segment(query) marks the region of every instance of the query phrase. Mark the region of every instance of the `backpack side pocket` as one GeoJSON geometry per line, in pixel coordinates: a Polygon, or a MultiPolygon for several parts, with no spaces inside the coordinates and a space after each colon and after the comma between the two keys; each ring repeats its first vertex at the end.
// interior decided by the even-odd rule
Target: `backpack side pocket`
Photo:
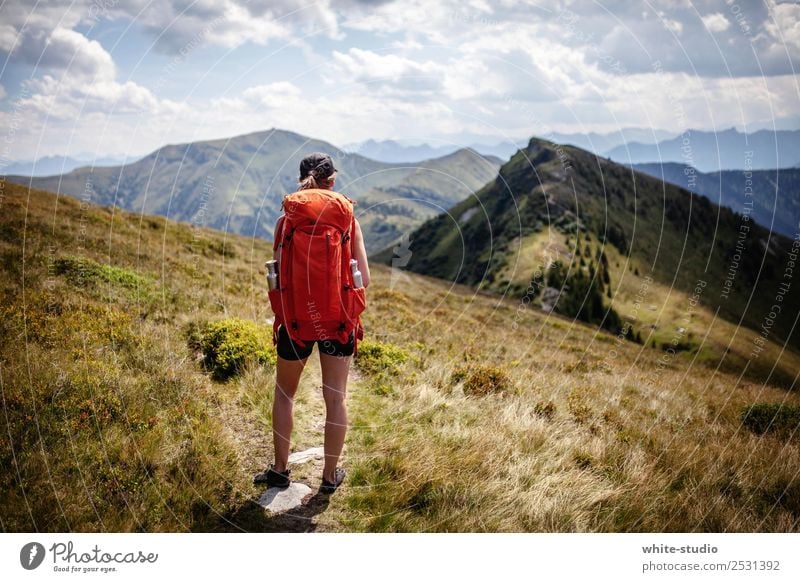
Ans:
{"type": "Polygon", "coordinates": [[[275,316],[275,320],[281,323],[285,323],[284,312],[285,312],[284,305],[284,296],[279,288],[268,290],[268,297],[273,312],[275,316]]]}

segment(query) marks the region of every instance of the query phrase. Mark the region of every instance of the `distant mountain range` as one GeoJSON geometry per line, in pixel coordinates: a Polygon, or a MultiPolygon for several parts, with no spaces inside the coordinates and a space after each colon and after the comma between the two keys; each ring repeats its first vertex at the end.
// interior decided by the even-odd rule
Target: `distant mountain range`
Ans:
{"type": "Polygon", "coordinates": [[[800,168],[744,171],[736,170],[707,173],[700,172],[684,164],[674,163],[633,164],[633,169],[689,190],[706,197],[713,202],[742,214],[748,213],[757,222],[764,226],[792,238],[800,231],[800,168]]]}
{"type": "Polygon", "coordinates": [[[419,162],[430,159],[445,156],[466,147],[486,156],[497,157],[504,161],[516,152],[525,142],[516,143],[512,141],[503,141],[495,143],[472,142],[467,146],[461,146],[456,144],[436,145],[436,146],[425,143],[409,142],[402,140],[386,140],[378,141],[371,139],[363,142],[345,145],[342,149],[348,152],[356,153],[375,160],[391,163],[419,162]]]}
{"type": "MultiPolygon", "coordinates": [[[[792,334],[796,313],[800,307],[800,286],[794,284],[786,294],[780,291],[792,242],[699,195],[572,146],[561,146],[533,137],[527,146],[502,166],[496,178],[470,197],[428,221],[411,234],[401,253],[390,247],[374,255],[375,260],[411,271],[539,302],[542,307],[623,333],[623,321],[630,321],[646,339],[651,327],[645,327],[656,284],[665,298],[680,292],[692,297],[725,318],[760,330],[779,294],[785,314],[768,322],[770,338],[800,346],[800,337],[792,334]]],[[[670,334],[657,340],[685,346],[684,327],[676,324],[670,334]]],[[[671,320],[676,322],[686,314],[686,305],[679,306],[671,320]]]]}
{"type": "MultiPolygon", "coordinates": [[[[423,142],[411,140],[370,140],[345,145],[341,148],[346,151],[356,153],[376,160],[393,163],[402,162],[416,162],[446,155],[464,147],[454,143],[443,145],[433,145],[423,142]]],[[[631,142],[654,143],[674,137],[676,133],[663,130],[655,130],[647,128],[623,128],[618,131],[606,133],[561,133],[555,132],[548,134],[547,138],[557,143],[569,144],[602,154],[618,145],[631,142]]],[[[506,162],[517,150],[526,146],[528,140],[505,140],[492,142],[464,139],[469,143],[468,147],[484,155],[497,157],[506,162]]]]}
{"type": "MultiPolygon", "coordinates": [[[[630,127],[607,133],[567,133],[553,132],[541,137],[556,143],[572,145],[624,164],[676,162],[691,165],[704,173],[730,169],[774,169],[800,166],[800,130],[758,131],[747,134],[739,132],[734,128],[717,132],[697,130],[688,130],[688,142],[675,131],[630,127]]],[[[445,155],[457,149],[456,145],[437,145],[399,140],[368,140],[361,143],[350,144],[342,148],[376,160],[388,162],[413,162],[445,155]]],[[[469,147],[485,155],[493,155],[505,160],[527,144],[527,140],[518,141],[508,140],[494,144],[472,140],[469,147]]]]}
{"type": "MultiPolygon", "coordinates": [[[[586,133],[561,133],[555,132],[548,135],[547,139],[556,143],[572,145],[592,152],[603,154],[622,144],[636,142],[644,144],[652,144],[674,138],[677,132],[647,128],[623,128],[618,131],[603,133],[590,132],[586,133]]],[[[522,143],[522,146],[526,145],[527,141],[522,143]]]]}
{"type": "Polygon", "coordinates": [[[82,167],[64,174],[45,177],[8,176],[9,181],[80,198],[95,204],[113,206],[146,214],[158,214],[172,219],[248,235],[271,239],[283,195],[296,190],[299,162],[308,152],[319,151],[330,153],[339,172],[335,188],[359,201],[357,210],[369,251],[382,248],[429,217],[465,198],[495,176],[502,160],[467,149],[461,149],[446,156],[414,164],[390,164],[345,152],[328,143],[286,131],[273,129],[230,138],[164,146],[135,162],[115,167],[82,167]]]}
{"type": "Polygon", "coordinates": [[[135,161],[119,157],[104,157],[95,159],[91,157],[83,157],[77,158],[66,156],[45,156],[35,160],[25,161],[14,161],[4,167],[0,167],[0,174],[34,176],[46,176],[69,172],[79,167],[90,166],[114,166],[135,161]]]}
{"type": "Polygon", "coordinates": [[[795,167],[800,159],[800,130],[788,130],[774,131],[762,130],[747,134],[732,129],[716,132],[690,130],[685,136],[680,136],[653,144],[633,142],[617,146],[603,154],[612,160],[626,164],[659,163],[676,162],[692,166],[703,172],[712,172],[731,169],[751,169],[756,170],[795,167]]]}

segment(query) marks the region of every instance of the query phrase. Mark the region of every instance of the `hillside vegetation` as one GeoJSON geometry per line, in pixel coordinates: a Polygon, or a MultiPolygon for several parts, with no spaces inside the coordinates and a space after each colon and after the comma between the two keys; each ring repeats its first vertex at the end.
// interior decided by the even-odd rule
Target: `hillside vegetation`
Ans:
{"type": "Polygon", "coordinates": [[[135,212],[158,215],[202,227],[210,227],[247,236],[271,238],[283,196],[296,190],[300,162],[305,155],[317,151],[328,153],[338,170],[336,189],[359,201],[357,212],[369,251],[383,248],[431,217],[466,197],[495,177],[501,161],[491,156],[483,156],[472,150],[462,149],[443,157],[416,164],[391,164],[372,160],[356,153],[345,152],[329,143],[287,131],[272,129],[229,138],[167,145],[132,163],[113,167],[83,167],[61,175],[38,177],[10,176],[9,181],[71,196],[86,202],[117,207],[135,212]]]}
{"type": "MultiPolygon", "coordinates": [[[[342,461],[349,477],[335,495],[285,515],[271,516],[254,502],[264,489],[252,485],[252,477],[271,461],[271,412],[275,362],[269,334],[263,263],[269,256],[270,243],[76,201],[4,183],[0,200],[0,334],[0,392],[4,414],[0,415],[0,525],[4,531],[756,531],[796,532],[800,527],[800,452],[797,445],[799,395],[769,383],[755,383],[703,364],[690,352],[663,353],[512,299],[375,264],[364,321],[366,333],[348,388],[349,430],[342,461]]],[[[317,356],[312,357],[296,398],[293,451],[322,445],[324,415],[317,356]]],[[[321,476],[298,464],[291,475],[317,489],[321,476]]],[[[770,343],[763,357],[780,355],[780,347],[770,343]]],[[[735,346],[744,340],[733,330],[735,346]]]]}
{"type": "MultiPolygon", "coordinates": [[[[658,350],[678,350],[725,370],[791,386],[795,379],[800,337],[794,330],[800,309],[800,284],[793,282],[800,242],[767,231],[749,218],[713,204],[707,199],[571,146],[559,146],[533,137],[526,149],[520,151],[501,169],[497,178],[472,196],[426,222],[410,236],[405,263],[408,270],[495,291],[594,324],[658,350]],[[781,364],[773,366],[777,353],[764,358],[764,337],[782,346],[781,364]]],[[[396,250],[388,249],[375,255],[376,260],[396,264],[396,250]]]]}

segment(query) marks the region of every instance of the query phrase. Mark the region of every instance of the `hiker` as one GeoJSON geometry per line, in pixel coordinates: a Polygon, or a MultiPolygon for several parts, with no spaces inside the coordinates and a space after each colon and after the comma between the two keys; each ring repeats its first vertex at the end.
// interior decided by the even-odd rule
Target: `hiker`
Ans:
{"type": "Polygon", "coordinates": [[[345,402],[347,381],[352,357],[363,334],[358,316],[366,305],[365,290],[371,280],[361,228],[352,211],[354,202],[344,195],[333,191],[337,171],[330,156],[315,152],[301,160],[298,192],[285,196],[282,206],[284,212],[278,219],[275,229],[274,258],[278,263],[280,290],[270,291],[270,301],[275,313],[274,336],[277,352],[276,388],[272,414],[275,460],[265,472],[256,477],[256,482],[266,482],[269,486],[289,487],[291,470],[287,467],[293,423],[293,401],[302,372],[315,343],[319,351],[326,416],[324,439],[324,465],[320,493],[332,493],[344,480],[346,471],[337,465],[344,443],[347,426],[347,415],[345,402]],[[350,257],[357,261],[360,279],[351,270],[350,257]],[[327,294],[329,301],[320,289],[334,279],[341,285],[331,284],[327,294]],[[325,261],[333,262],[326,273],[318,273],[325,261]],[[289,292],[283,291],[288,280],[295,282],[289,292]],[[327,230],[328,224],[337,221],[340,228],[327,230]],[[285,226],[305,221],[306,228],[285,226]],[[341,321],[326,322],[334,313],[341,321]],[[333,253],[341,253],[341,259],[330,259],[333,253]],[[286,253],[285,266],[280,255],[286,253]],[[327,233],[327,244],[321,233],[327,233]]]}

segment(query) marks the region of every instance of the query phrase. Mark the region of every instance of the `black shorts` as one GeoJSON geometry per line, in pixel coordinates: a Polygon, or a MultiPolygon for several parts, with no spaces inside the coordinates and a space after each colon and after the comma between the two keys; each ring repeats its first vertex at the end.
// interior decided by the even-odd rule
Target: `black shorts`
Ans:
{"type": "Polygon", "coordinates": [[[310,356],[312,352],[314,344],[318,344],[320,353],[335,356],[352,356],[354,351],[354,335],[351,331],[348,343],[342,343],[334,339],[304,341],[306,348],[301,347],[295,342],[290,339],[283,325],[280,325],[278,332],[277,353],[279,357],[288,360],[297,360],[304,359],[310,356]]]}

